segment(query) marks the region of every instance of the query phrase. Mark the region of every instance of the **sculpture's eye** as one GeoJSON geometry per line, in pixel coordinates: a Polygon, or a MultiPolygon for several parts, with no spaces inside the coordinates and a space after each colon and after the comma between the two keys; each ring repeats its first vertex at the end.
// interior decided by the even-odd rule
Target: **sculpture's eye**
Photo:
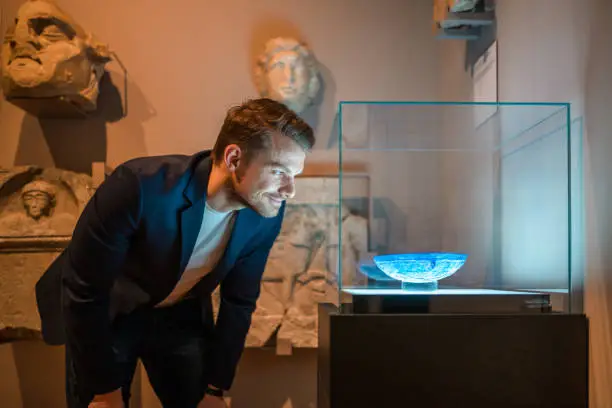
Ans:
{"type": "Polygon", "coordinates": [[[48,17],[42,17],[38,18],[30,19],[30,25],[32,29],[37,35],[45,38],[51,41],[71,40],[75,35],[74,30],[68,25],[56,18],[48,17]]]}
{"type": "Polygon", "coordinates": [[[69,40],[69,37],[56,26],[50,25],[46,27],[45,27],[40,35],[49,39],[50,40],[54,41],[65,40],[69,40]]]}
{"type": "Polygon", "coordinates": [[[280,60],[276,60],[270,64],[270,69],[279,68],[283,69],[285,65],[285,61],[278,59],[280,60]]]}

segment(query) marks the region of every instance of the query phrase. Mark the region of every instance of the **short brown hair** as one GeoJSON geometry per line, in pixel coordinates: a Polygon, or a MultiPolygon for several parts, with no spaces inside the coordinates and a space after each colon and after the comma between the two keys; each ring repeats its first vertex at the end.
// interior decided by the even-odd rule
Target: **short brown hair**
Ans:
{"type": "Polygon", "coordinates": [[[212,155],[215,162],[221,161],[226,147],[231,144],[237,144],[245,153],[245,157],[248,162],[255,152],[265,149],[272,134],[276,132],[289,137],[299,144],[304,150],[308,151],[314,146],[315,140],[313,129],[296,113],[285,105],[269,98],[258,98],[249,100],[238,106],[233,107],[228,111],[213,149],[212,155]]]}

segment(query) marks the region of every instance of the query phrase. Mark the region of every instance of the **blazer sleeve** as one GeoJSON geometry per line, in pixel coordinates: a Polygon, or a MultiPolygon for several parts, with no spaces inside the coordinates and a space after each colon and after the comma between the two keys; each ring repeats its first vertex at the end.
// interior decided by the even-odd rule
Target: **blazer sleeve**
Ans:
{"type": "Polygon", "coordinates": [[[224,390],[229,390],[233,382],[237,366],[243,352],[246,338],[251,324],[251,320],[260,292],[262,278],[270,251],[280,231],[284,214],[284,204],[275,222],[268,231],[262,233],[253,250],[240,258],[222,281],[220,287],[220,302],[219,311],[213,337],[214,341],[209,353],[209,383],[224,390]]]}
{"type": "Polygon", "coordinates": [[[63,286],[62,293],[63,315],[66,328],[66,344],[70,349],[73,365],[80,382],[96,395],[112,391],[120,387],[112,344],[110,313],[110,292],[115,279],[125,259],[131,238],[136,231],[141,211],[141,191],[139,182],[135,174],[128,168],[123,165],[117,168],[100,186],[83,211],[75,228],[71,242],[67,250],[67,261],[63,271],[63,286]]]}

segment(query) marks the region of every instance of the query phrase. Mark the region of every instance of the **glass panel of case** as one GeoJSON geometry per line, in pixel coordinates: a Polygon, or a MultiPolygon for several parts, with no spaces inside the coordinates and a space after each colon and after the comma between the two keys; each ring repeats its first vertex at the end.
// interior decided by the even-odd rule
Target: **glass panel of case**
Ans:
{"type": "Polygon", "coordinates": [[[581,226],[577,209],[581,208],[580,163],[574,156],[577,144],[572,138],[572,130],[578,127],[570,121],[570,105],[563,103],[490,103],[368,102],[348,101],[339,103],[338,116],[339,169],[338,254],[337,277],[341,303],[350,302],[353,296],[445,294],[480,296],[527,292],[551,294],[555,311],[569,312],[571,308],[572,274],[578,266],[576,244],[581,226]]]}

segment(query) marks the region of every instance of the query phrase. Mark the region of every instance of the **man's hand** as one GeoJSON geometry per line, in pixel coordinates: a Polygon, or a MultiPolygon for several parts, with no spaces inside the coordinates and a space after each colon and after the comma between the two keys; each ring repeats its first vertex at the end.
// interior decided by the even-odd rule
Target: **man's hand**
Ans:
{"type": "Polygon", "coordinates": [[[108,393],[95,396],[93,400],[89,403],[88,408],[124,408],[123,400],[122,396],[121,389],[119,389],[108,393]]]}
{"type": "Polygon", "coordinates": [[[212,396],[207,394],[198,405],[198,407],[196,408],[227,408],[227,405],[225,403],[224,399],[222,397],[212,396]]]}

